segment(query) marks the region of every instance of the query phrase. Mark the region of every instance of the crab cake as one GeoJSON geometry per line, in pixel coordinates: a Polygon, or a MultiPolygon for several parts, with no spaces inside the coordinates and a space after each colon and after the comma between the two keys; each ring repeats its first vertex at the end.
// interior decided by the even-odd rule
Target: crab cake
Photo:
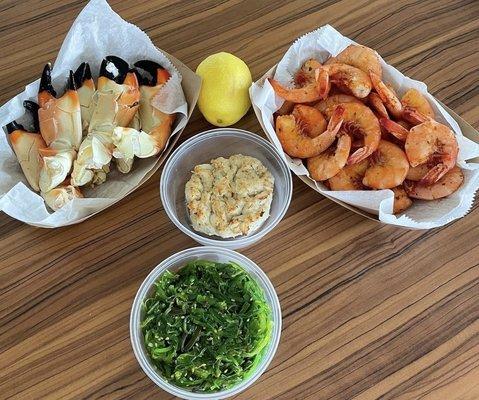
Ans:
{"type": "Polygon", "coordinates": [[[225,238],[230,238],[249,234],[258,229],[269,216],[273,195],[274,179],[272,175],[260,161],[253,157],[238,154],[227,158],[220,157],[212,160],[209,164],[202,164],[195,166],[190,179],[185,186],[185,194],[187,207],[192,225],[196,231],[225,238]]]}

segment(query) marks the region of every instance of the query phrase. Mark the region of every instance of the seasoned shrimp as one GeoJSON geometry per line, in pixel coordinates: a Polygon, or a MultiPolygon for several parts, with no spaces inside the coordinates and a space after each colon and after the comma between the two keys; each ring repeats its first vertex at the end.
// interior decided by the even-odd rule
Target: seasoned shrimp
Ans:
{"type": "Polygon", "coordinates": [[[351,137],[345,133],[341,133],[337,140],[336,145],[332,145],[327,149],[316,157],[308,158],[307,165],[308,170],[312,179],[319,181],[327,180],[337,174],[345,165],[347,161],[351,147],[351,137]]]}
{"type": "Polygon", "coordinates": [[[434,121],[430,120],[412,128],[408,133],[405,145],[405,150],[410,163],[412,167],[429,162],[434,165],[426,174],[422,179],[421,183],[428,185],[438,181],[451,169],[455,166],[458,152],[458,143],[451,129],[444,125],[434,121]]]}
{"type": "MultiPolygon", "coordinates": [[[[343,119],[345,119],[341,128],[354,137],[353,139],[361,138],[362,144],[348,159],[348,164],[354,164],[366,158],[375,151],[379,143],[381,136],[381,132],[378,120],[372,111],[368,107],[361,103],[344,103],[340,105],[344,110],[343,119]]],[[[326,115],[327,117],[330,111],[326,109],[326,115]]]]}
{"type": "Polygon", "coordinates": [[[286,100],[295,103],[308,103],[317,101],[326,97],[329,91],[330,86],[325,73],[315,69],[315,78],[301,87],[288,89],[284,87],[277,80],[270,78],[268,79],[276,94],[286,100]]]}
{"type": "MultiPolygon", "coordinates": [[[[401,98],[401,102],[404,108],[413,109],[420,113],[424,117],[433,119],[435,115],[434,111],[432,107],[424,95],[416,89],[412,88],[407,91],[401,98]]],[[[407,118],[407,114],[403,116],[407,118]]]]}
{"type": "Polygon", "coordinates": [[[400,101],[397,97],[393,90],[390,89],[381,79],[376,73],[370,71],[369,75],[373,86],[376,91],[384,104],[391,114],[396,118],[400,118],[402,115],[402,111],[403,107],[400,101]]]}
{"type": "Polygon", "coordinates": [[[372,49],[362,45],[352,44],[347,47],[336,56],[329,59],[325,62],[325,65],[336,63],[342,63],[353,66],[360,69],[367,74],[371,70],[380,77],[382,76],[382,68],[380,62],[380,58],[377,52],[372,49]]]}
{"type": "Polygon", "coordinates": [[[326,65],[319,69],[320,73],[318,77],[319,83],[325,90],[328,89],[329,81],[334,84],[347,93],[359,98],[364,98],[368,96],[372,88],[371,80],[367,73],[366,73],[360,69],[344,63],[335,63],[326,65]]]}
{"type": "Polygon", "coordinates": [[[335,111],[329,121],[326,131],[318,136],[313,138],[307,135],[303,129],[303,125],[313,126],[315,122],[323,118],[319,110],[314,109],[317,114],[313,120],[314,113],[307,114],[310,119],[307,121],[301,120],[293,115],[278,116],[276,120],[276,133],[284,151],[292,157],[305,158],[313,157],[318,155],[329,147],[334,142],[336,135],[342,124],[342,115],[343,111],[339,106],[335,111]]]}
{"type": "Polygon", "coordinates": [[[309,83],[314,82],[316,77],[315,76],[315,71],[320,68],[321,68],[322,64],[318,60],[314,59],[308,59],[302,66],[295,75],[294,80],[296,84],[300,87],[302,87],[309,83]]]}
{"type": "Polygon", "coordinates": [[[337,105],[344,103],[351,103],[364,104],[360,100],[353,96],[345,94],[337,94],[326,97],[327,98],[316,103],[314,107],[321,111],[324,115],[330,116],[337,105]]]}
{"type": "Polygon", "coordinates": [[[299,104],[294,106],[292,114],[295,118],[295,119],[301,123],[301,127],[304,133],[312,138],[316,137],[323,133],[327,128],[327,122],[323,115],[316,108],[309,106],[299,104]]]}
{"type": "Polygon", "coordinates": [[[406,180],[404,183],[404,187],[407,193],[410,197],[425,200],[434,200],[449,196],[457,190],[462,184],[464,180],[464,176],[462,171],[459,167],[455,166],[450,170],[436,182],[430,185],[424,185],[419,182],[415,182],[406,180]]]}
{"type": "Polygon", "coordinates": [[[394,193],[394,198],[393,213],[396,214],[400,213],[404,211],[409,208],[412,204],[412,200],[411,199],[407,194],[403,186],[404,185],[400,185],[391,189],[394,193]]]}
{"type": "Polygon", "coordinates": [[[391,189],[403,183],[409,169],[409,163],[405,153],[401,148],[390,142],[384,140],[380,140],[377,150],[370,156],[370,164],[363,179],[363,184],[374,189],[391,189]]]}
{"type": "Polygon", "coordinates": [[[377,93],[373,92],[372,92],[367,96],[368,103],[374,110],[379,117],[385,118],[389,118],[389,116],[386,108],[380,97],[377,93]]]}
{"type": "Polygon", "coordinates": [[[351,165],[347,165],[343,168],[334,176],[327,181],[329,186],[331,190],[364,190],[369,188],[364,186],[362,182],[365,173],[369,165],[369,159],[365,159],[360,162],[356,164],[351,165]]]}

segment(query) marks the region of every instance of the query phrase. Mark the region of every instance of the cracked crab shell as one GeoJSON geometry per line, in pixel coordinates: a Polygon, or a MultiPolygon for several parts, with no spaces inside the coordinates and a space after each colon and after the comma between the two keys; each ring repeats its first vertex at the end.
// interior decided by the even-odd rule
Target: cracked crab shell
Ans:
{"type": "Polygon", "coordinates": [[[46,147],[46,144],[40,134],[36,133],[32,133],[16,130],[9,135],[10,141],[23,172],[29,184],[35,191],[39,191],[39,186],[40,172],[42,165],[39,149],[46,147]]]}

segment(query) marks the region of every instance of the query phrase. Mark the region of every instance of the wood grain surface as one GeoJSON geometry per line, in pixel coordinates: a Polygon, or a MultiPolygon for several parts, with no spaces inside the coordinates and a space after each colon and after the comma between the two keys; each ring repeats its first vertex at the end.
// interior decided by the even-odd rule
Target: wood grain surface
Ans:
{"type": "MultiPolygon", "coordinates": [[[[409,231],[379,224],[352,213],[320,196],[295,178],[293,201],[284,221],[262,241],[242,251],[262,267],[276,287],[282,306],[284,327],[278,352],[268,370],[255,385],[236,399],[389,399],[468,400],[479,399],[479,210],[477,201],[468,216],[446,227],[428,231],[409,231]]],[[[141,371],[131,351],[128,327],[130,307],[138,286],[155,265],[173,253],[197,245],[169,222],[158,196],[159,173],[121,202],[82,224],[54,230],[33,228],[0,214],[0,399],[171,399],[170,395],[157,388],[141,371]]],[[[255,80],[276,63],[296,37],[328,22],[355,40],[378,50],[386,60],[413,78],[426,82],[432,93],[479,129],[479,1],[423,1],[355,0],[331,1],[193,1],[111,0],[113,10],[147,32],[155,43],[194,69],[205,56],[218,51],[230,51],[248,62],[255,80]]],[[[86,2],[77,0],[0,1],[0,100],[2,104],[40,75],[43,64],[54,59],[71,24],[86,2]]],[[[181,140],[211,126],[196,111],[181,140]]],[[[252,110],[235,126],[262,134],[252,110]]]]}

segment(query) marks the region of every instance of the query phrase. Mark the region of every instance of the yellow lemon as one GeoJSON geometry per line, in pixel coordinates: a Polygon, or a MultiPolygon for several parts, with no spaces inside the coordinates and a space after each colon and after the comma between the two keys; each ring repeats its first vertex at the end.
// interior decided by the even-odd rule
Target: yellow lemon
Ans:
{"type": "Polygon", "coordinates": [[[199,109],[205,118],[213,125],[223,127],[231,125],[240,120],[247,112],[251,104],[248,91],[252,83],[252,78],[250,70],[244,61],[229,53],[222,52],[208,56],[198,65],[196,72],[202,79],[202,85],[198,102],[199,109]]]}

